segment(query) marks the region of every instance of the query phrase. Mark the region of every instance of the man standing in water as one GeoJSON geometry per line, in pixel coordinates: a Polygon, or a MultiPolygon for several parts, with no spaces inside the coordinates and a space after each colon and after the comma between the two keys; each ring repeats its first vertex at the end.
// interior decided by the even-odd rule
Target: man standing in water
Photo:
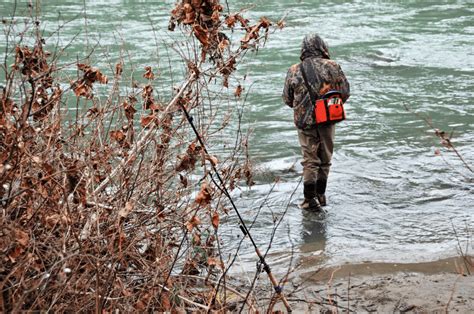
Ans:
{"type": "Polygon", "coordinates": [[[302,44],[300,59],[301,63],[291,66],[287,74],[283,94],[284,103],[294,109],[294,122],[298,131],[298,136],[303,156],[303,164],[304,200],[300,208],[310,210],[319,210],[327,204],[325,194],[333,150],[333,144],[335,133],[335,124],[316,125],[314,106],[303,75],[303,70],[309,85],[317,99],[331,90],[339,90],[343,103],[349,98],[350,92],[349,84],[340,66],[330,58],[327,45],[317,34],[310,34],[305,37],[302,44]]]}

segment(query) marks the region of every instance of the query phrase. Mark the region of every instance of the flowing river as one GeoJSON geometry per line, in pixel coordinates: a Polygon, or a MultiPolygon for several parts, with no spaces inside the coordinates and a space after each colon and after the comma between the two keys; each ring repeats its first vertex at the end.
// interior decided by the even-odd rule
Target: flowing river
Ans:
{"type": "MultiPolygon", "coordinates": [[[[453,143],[468,164],[474,166],[474,3],[467,1],[292,1],[258,0],[228,3],[232,9],[251,7],[249,17],[253,19],[264,16],[276,21],[286,14],[286,27],[271,34],[267,43],[256,55],[249,55],[239,71],[248,75],[243,85],[248,95],[244,122],[253,129],[250,141],[250,152],[255,170],[255,185],[250,189],[244,188],[234,195],[247,221],[251,221],[262,207],[251,231],[258,245],[266,249],[275,225],[286,211],[275,234],[269,256],[272,262],[285,267],[291,257],[318,256],[317,263],[324,265],[337,265],[349,262],[413,262],[430,261],[458,255],[458,239],[463,249],[474,249],[472,239],[474,224],[474,176],[453,153],[442,148],[432,129],[420,117],[404,109],[404,104],[429,117],[435,127],[453,133],[453,143]],[[336,146],[327,194],[329,203],[324,214],[319,215],[303,213],[297,206],[302,197],[300,153],[291,110],[283,105],[281,93],[287,68],[299,60],[300,44],[305,34],[316,31],[328,42],[332,58],[340,63],[351,84],[352,95],[346,106],[348,120],[337,125],[336,146]],[[280,180],[269,193],[277,176],[280,180]],[[438,147],[442,155],[435,153],[438,147]]],[[[173,1],[147,3],[143,1],[86,1],[86,20],[83,3],[48,0],[42,6],[43,25],[47,29],[53,29],[63,22],[70,20],[51,40],[65,46],[78,32],[79,36],[70,46],[65,57],[73,60],[99,39],[99,51],[113,60],[119,55],[119,48],[126,46],[137,68],[156,63],[157,56],[155,42],[173,38],[166,30],[173,1]]],[[[223,224],[224,242],[232,243],[241,236],[232,214],[223,224]]],[[[250,244],[245,240],[241,258],[245,260],[255,260],[250,244]]],[[[1,1],[0,11],[4,19],[13,9],[13,1],[1,1]]],[[[97,57],[96,64],[107,68],[107,62],[97,57]]],[[[5,37],[1,34],[0,43],[3,51],[5,37]]],[[[18,4],[24,14],[25,5],[18,4]]]]}

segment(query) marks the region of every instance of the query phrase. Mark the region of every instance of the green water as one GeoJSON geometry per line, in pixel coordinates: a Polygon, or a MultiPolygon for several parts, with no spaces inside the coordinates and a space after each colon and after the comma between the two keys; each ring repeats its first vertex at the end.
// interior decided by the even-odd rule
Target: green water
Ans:
{"type": "MultiPolygon", "coordinates": [[[[320,254],[322,263],[335,264],[351,261],[377,261],[410,262],[433,260],[457,254],[453,225],[463,242],[472,233],[474,222],[474,186],[472,176],[452,153],[443,151],[443,158],[433,154],[438,142],[433,133],[419,118],[403,109],[404,103],[429,116],[438,128],[448,131],[454,130],[454,143],[467,162],[474,166],[474,5],[472,1],[331,1],[278,1],[230,2],[231,10],[254,4],[249,16],[254,19],[264,15],[275,21],[287,13],[286,28],[273,34],[264,48],[255,55],[249,55],[239,72],[248,76],[243,85],[249,92],[245,122],[253,128],[250,151],[257,169],[256,185],[235,195],[238,205],[243,208],[244,216],[251,220],[270,189],[272,177],[282,178],[261,212],[253,231],[259,245],[265,247],[277,218],[289,207],[272,245],[271,262],[286,265],[292,247],[300,256],[320,254]],[[287,68],[298,61],[300,45],[304,34],[317,31],[329,44],[332,57],[340,63],[351,84],[352,95],[347,105],[348,120],[337,126],[336,147],[328,190],[329,205],[325,215],[316,216],[302,213],[297,206],[302,195],[301,187],[288,205],[289,196],[298,184],[301,172],[299,147],[290,109],[281,102],[281,92],[287,68]]],[[[61,30],[60,36],[52,36],[49,42],[65,45],[78,34],[63,58],[71,60],[85,56],[87,50],[98,43],[93,62],[102,68],[112,70],[122,48],[128,65],[142,70],[145,65],[160,67],[164,78],[170,73],[168,59],[175,63],[179,58],[173,50],[157,50],[155,43],[172,43],[174,34],[167,33],[168,15],[174,1],[86,1],[86,7],[76,1],[43,1],[42,11],[43,27],[47,32],[70,20],[61,30]]],[[[240,234],[240,230],[229,227],[223,227],[224,239],[230,245],[240,234]]],[[[8,16],[13,8],[13,1],[2,1],[0,5],[2,17],[8,16]]],[[[251,247],[243,249],[244,258],[252,256],[251,247]]],[[[5,35],[0,35],[0,48],[4,52],[5,35]]],[[[19,3],[18,14],[24,14],[25,5],[19,3]]],[[[179,76],[181,67],[172,72],[179,76]]]]}

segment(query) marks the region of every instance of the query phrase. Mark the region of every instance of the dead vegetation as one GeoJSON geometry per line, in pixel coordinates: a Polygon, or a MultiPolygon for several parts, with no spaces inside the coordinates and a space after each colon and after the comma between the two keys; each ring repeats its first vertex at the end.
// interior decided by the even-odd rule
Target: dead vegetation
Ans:
{"type": "MultiPolygon", "coordinates": [[[[111,311],[230,310],[241,307],[245,301],[249,309],[255,309],[254,296],[244,289],[235,287],[226,279],[230,259],[223,257],[218,231],[222,215],[228,215],[228,200],[221,186],[215,184],[212,168],[217,168],[230,192],[242,182],[252,183],[251,165],[244,152],[247,140],[242,131],[236,133],[231,153],[217,156],[207,153],[191,131],[183,113],[184,109],[197,117],[194,122],[206,146],[212,147],[213,140],[221,135],[232,115],[223,115],[215,101],[214,85],[230,86],[229,81],[246,51],[258,48],[273,24],[265,17],[254,23],[243,17],[243,12],[225,14],[218,0],[184,0],[177,3],[171,14],[169,29],[179,28],[186,36],[194,54],[180,54],[187,73],[180,86],[167,93],[158,82],[160,69],[147,66],[141,70],[144,83],[128,80],[123,74],[128,66],[123,59],[115,60],[115,71],[109,74],[90,63],[88,59],[59,64],[60,49],[50,53],[40,31],[41,22],[35,14],[35,6],[29,5],[30,17],[24,24],[16,23],[16,17],[3,21],[7,41],[2,69],[5,80],[0,92],[0,259],[0,309],[5,312],[39,310],[68,311],[111,311]],[[228,32],[241,33],[240,43],[230,43],[228,32]],[[77,77],[71,80],[62,71],[77,69],[77,77]],[[128,84],[130,92],[125,95],[120,87],[128,84]],[[213,110],[205,108],[213,96],[213,110]]],[[[243,87],[239,84],[231,97],[239,98],[243,87]]]]}

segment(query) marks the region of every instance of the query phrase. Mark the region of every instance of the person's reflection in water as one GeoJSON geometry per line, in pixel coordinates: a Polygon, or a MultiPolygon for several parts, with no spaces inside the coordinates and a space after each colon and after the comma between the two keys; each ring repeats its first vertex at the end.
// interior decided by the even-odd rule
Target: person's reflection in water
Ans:
{"type": "Polygon", "coordinates": [[[326,219],[324,211],[316,212],[302,211],[302,236],[303,242],[300,249],[302,253],[311,253],[315,255],[319,255],[323,253],[325,249],[326,243],[326,219]]]}

